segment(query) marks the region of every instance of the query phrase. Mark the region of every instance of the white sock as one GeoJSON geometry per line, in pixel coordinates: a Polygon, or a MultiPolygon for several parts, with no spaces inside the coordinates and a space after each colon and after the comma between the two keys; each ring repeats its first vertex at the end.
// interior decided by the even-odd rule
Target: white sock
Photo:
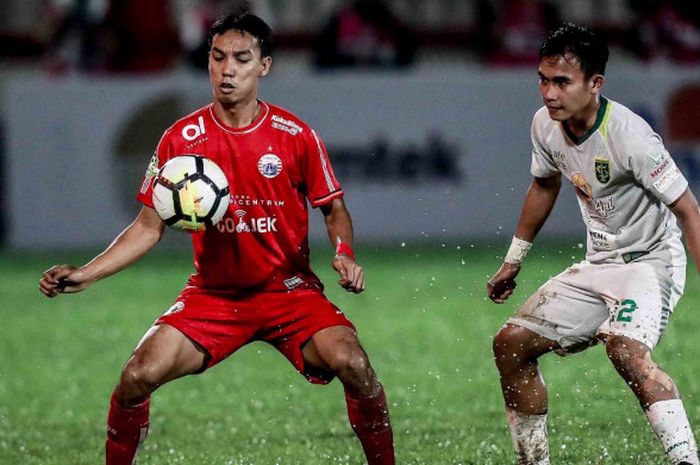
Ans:
{"type": "Polygon", "coordinates": [[[687,463],[693,465],[700,465],[697,453],[697,445],[682,402],[679,398],[652,403],[645,412],[651,426],[659,438],[666,453],[673,464],[687,463]]]}
{"type": "Polygon", "coordinates": [[[518,465],[550,465],[547,426],[547,414],[533,415],[522,414],[510,408],[506,407],[506,412],[509,424],[514,447],[518,460],[518,465]]]}

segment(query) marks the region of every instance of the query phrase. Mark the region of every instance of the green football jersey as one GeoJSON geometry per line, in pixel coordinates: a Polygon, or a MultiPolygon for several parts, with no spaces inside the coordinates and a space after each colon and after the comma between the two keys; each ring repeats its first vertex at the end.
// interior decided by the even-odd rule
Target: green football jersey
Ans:
{"type": "Polygon", "coordinates": [[[553,120],[549,117],[546,107],[541,108],[533,118],[531,133],[533,147],[531,170],[532,176],[544,178],[561,173],[575,188],[583,220],[587,228],[587,260],[592,263],[600,262],[660,259],[669,265],[676,266],[685,264],[685,252],[680,239],[681,233],[675,217],[668,207],[682,195],[689,185],[666,149],[661,138],[643,119],[626,107],[601,96],[601,104],[595,124],[583,137],[576,137],[565,124],[553,120]]]}

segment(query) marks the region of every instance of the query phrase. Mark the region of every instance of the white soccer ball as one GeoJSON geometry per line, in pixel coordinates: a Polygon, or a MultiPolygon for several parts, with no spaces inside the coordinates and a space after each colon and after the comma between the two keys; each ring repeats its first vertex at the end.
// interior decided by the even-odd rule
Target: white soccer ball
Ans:
{"type": "Polygon", "coordinates": [[[153,185],[152,198],[155,210],[167,225],[175,229],[185,231],[202,231],[215,225],[224,215],[229,205],[230,192],[227,178],[219,166],[209,159],[196,155],[180,155],[169,160],[159,170],[153,185]]]}

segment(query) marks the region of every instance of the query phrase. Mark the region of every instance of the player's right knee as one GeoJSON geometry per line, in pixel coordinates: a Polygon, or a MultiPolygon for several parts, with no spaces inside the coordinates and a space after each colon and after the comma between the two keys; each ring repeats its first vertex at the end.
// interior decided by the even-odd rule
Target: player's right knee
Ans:
{"type": "Polygon", "coordinates": [[[496,362],[499,365],[513,358],[516,358],[522,351],[524,339],[519,334],[518,327],[510,325],[505,325],[497,332],[493,340],[493,351],[496,362]]]}
{"type": "Polygon", "coordinates": [[[535,359],[541,355],[540,350],[536,347],[535,340],[538,336],[530,330],[516,325],[506,324],[498,332],[495,336],[493,342],[493,351],[496,363],[499,367],[504,366],[521,363],[528,360],[535,359]]]}

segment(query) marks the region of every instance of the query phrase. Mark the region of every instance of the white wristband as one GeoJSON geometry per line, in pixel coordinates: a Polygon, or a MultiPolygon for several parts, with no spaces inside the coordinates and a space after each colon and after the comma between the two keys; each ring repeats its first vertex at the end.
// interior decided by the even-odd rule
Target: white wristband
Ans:
{"type": "Polygon", "coordinates": [[[520,264],[526,256],[531,247],[532,247],[532,243],[526,241],[518,238],[514,236],[512,240],[511,244],[505,257],[504,262],[514,264],[520,264]]]}

